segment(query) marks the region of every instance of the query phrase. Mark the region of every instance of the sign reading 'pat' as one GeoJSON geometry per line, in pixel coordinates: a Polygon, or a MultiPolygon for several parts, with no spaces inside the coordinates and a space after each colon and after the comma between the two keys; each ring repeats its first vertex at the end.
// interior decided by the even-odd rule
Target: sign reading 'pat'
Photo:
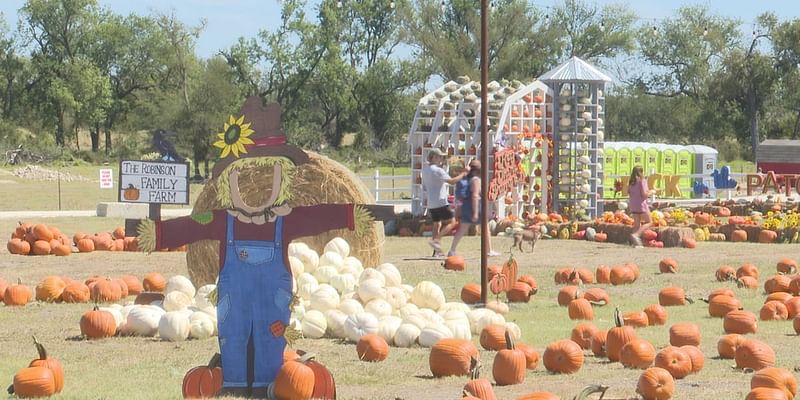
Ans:
{"type": "Polygon", "coordinates": [[[150,161],[122,160],[120,166],[119,201],[125,202],[161,204],[189,204],[189,186],[188,181],[189,167],[187,163],[158,162],[150,161]]]}

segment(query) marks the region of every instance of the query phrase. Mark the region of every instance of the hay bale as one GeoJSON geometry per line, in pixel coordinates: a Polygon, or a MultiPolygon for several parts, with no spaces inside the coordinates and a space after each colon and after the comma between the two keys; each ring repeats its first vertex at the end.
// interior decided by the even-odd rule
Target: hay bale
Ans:
{"type": "Polygon", "coordinates": [[[693,240],[696,239],[693,229],[689,227],[660,227],[657,229],[658,239],[664,243],[664,247],[683,247],[683,241],[685,237],[693,240]]]}
{"type": "MultiPolygon", "coordinates": [[[[292,197],[288,204],[293,207],[323,204],[369,204],[374,202],[367,188],[357,176],[344,166],[328,158],[309,151],[310,162],[298,167],[292,184],[292,197]]],[[[338,235],[350,243],[351,255],[360,259],[365,266],[376,266],[380,264],[384,242],[383,224],[379,222],[372,225],[371,229],[358,235],[346,229],[334,230],[312,237],[297,238],[321,254],[327,242],[338,235]]],[[[201,241],[188,246],[187,261],[189,277],[196,286],[215,282],[219,268],[219,241],[201,241]]],[[[243,199],[249,204],[262,204],[268,196],[271,188],[265,187],[264,182],[272,182],[272,167],[266,166],[241,173],[239,181],[243,199]],[[250,175],[259,179],[249,179],[250,175]]],[[[193,213],[197,213],[220,208],[220,204],[216,198],[216,179],[206,185],[194,205],[193,213]]]]}
{"type": "Polygon", "coordinates": [[[632,231],[632,227],[628,225],[622,224],[615,224],[599,223],[595,225],[596,232],[605,232],[607,235],[607,242],[612,243],[622,244],[626,244],[626,245],[630,243],[629,238],[632,231]]]}

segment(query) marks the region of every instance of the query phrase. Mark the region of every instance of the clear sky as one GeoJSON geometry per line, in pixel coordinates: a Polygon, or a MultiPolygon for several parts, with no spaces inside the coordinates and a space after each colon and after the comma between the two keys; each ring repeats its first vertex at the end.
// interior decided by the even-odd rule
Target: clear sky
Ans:
{"type": "MultiPolygon", "coordinates": [[[[207,28],[198,43],[198,51],[201,56],[209,56],[214,54],[220,49],[230,47],[240,36],[251,37],[261,29],[273,29],[278,25],[280,4],[277,0],[99,0],[100,4],[122,14],[134,13],[145,14],[155,11],[164,12],[173,11],[185,23],[195,25],[204,17],[208,22],[207,28]]],[[[630,5],[641,18],[664,18],[674,14],[675,10],[684,5],[706,5],[715,13],[726,16],[738,18],[746,23],[751,23],[756,16],[766,11],[771,11],[777,14],[780,19],[790,19],[800,17],[800,0],[697,0],[693,1],[665,0],[614,1],[610,0],[593,0],[598,5],[618,3],[630,5]]],[[[9,25],[16,26],[18,9],[24,4],[25,0],[0,0],[0,9],[9,25]]],[[[531,2],[538,6],[550,6],[557,4],[560,0],[535,0],[531,2]]],[[[311,8],[320,0],[310,0],[311,8]]],[[[743,30],[753,29],[743,25],[743,30]]]]}

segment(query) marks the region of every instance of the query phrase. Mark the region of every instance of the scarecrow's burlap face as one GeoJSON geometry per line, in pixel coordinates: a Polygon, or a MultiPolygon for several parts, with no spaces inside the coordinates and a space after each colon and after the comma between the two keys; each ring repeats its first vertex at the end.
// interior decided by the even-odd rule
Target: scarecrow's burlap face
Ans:
{"type": "Polygon", "coordinates": [[[286,157],[260,157],[242,159],[233,163],[224,170],[216,180],[217,198],[223,208],[232,208],[233,204],[231,199],[230,172],[234,169],[238,171],[238,189],[245,204],[252,207],[270,206],[273,204],[265,204],[271,197],[274,189],[273,184],[276,164],[281,166],[281,177],[279,191],[280,191],[274,204],[278,205],[286,203],[291,197],[291,186],[295,165],[286,157]]]}

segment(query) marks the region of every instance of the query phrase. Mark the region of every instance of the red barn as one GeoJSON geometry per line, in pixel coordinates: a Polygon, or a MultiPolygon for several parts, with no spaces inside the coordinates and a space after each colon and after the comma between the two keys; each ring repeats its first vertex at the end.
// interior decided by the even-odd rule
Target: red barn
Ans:
{"type": "Polygon", "coordinates": [[[758,147],[756,154],[756,163],[758,168],[764,173],[772,171],[777,174],[800,174],[800,140],[772,139],[763,141],[758,147]]]}

